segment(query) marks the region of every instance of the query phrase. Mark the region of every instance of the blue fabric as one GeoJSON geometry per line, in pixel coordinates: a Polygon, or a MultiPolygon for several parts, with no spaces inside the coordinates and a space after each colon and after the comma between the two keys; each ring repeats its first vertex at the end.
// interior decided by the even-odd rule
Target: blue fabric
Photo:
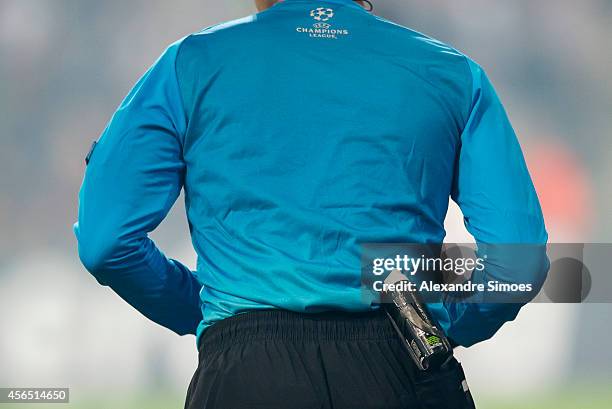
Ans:
{"type": "MultiPolygon", "coordinates": [[[[483,70],[463,54],[431,38],[372,15],[350,0],[287,0],[260,14],[203,30],[172,45],[136,85],[112,119],[91,156],[80,195],[79,221],[75,226],[81,260],[99,282],[108,286],[148,317],[180,334],[201,333],[213,323],[246,310],[276,308],[310,312],[329,310],[362,311],[377,307],[375,299],[364,297],[360,287],[360,242],[439,243],[445,238],[444,221],[450,196],[462,207],[468,229],[479,243],[546,243],[547,237],[540,208],[518,142],[501,104],[483,70]],[[146,235],[162,221],[183,187],[193,244],[198,255],[197,271],[192,272],[175,260],[168,259],[146,235]]],[[[458,344],[469,345],[489,337],[506,321],[515,317],[520,305],[436,304],[429,307],[444,329],[458,344]]],[[[520,275],[539,283],[547,270],[546,253],[538,251],[520,275]]],[[[510,260],[502,272],[513,272],[517,261],[510,260]]],[[[490,275],[496,275],[495,266],[488,266],[490,275]]]]}

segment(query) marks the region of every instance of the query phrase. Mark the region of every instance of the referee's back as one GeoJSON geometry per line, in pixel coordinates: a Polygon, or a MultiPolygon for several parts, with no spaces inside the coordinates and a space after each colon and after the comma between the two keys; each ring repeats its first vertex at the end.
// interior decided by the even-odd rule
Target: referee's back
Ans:
{"type": "MultiPolygon", "coordinates": [[[[105,131],[91,157],[81,194],[79,222],[76,226],[82,261],[101,283],[109,285],[150,318],[180,333],[196,332],[199,338],[211,324],[248,310],[279,309],[297,312],[344,311],[365,312],[376,308],[376,296],[365,297],[361,287],[360,243],[375,242],[409,243],[441,243],[445,237],[444,221],[450,196],[462,207],[467,227],[479,243],[545,243],[547,239],[540,207],[516,138],[499,99],[481,68],[456,50],[426,36],[373,15],[351,0],[286,0],[257,15],[205,29],[172,45],[132,90],[105,131]],[[177,261],[166,258],[147,236],[166,215],[184,186],[191,236],[199,260],[194,274],[177,261]]],[[[487,338],[517,313],[521,305],[484,306],[470,305],[430,306],[434,317],[457,344],[469,345],[487,338]]],[[[539,285],[547,269],[547,258],[541,250],[520,262],[503,257],[487,265],[487,275],[507,281],[526,277],[539,285]]]]}

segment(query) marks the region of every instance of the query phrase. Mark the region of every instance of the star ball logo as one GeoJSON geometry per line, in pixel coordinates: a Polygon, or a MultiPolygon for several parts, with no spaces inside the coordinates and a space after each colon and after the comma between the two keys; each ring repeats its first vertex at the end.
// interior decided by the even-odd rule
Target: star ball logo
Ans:
{"type": "Polygon", "coordinates": [[[348,29],[338,29],[332,28],[332,24],[326,23],[335,16],[334,10],[330,8],[320,7],[310,11],[310,17],[317,21],[312,27],[299,27],[295,30],[299,33],[307,34],[311,38],[338,39],[339,36],[344,36],[349,34],[348,29]]]}
{"type": "Polygon", "coordinates": [[[334,15],[333,9],[320,7],[316,9],[315,9],[310,12],[311,18],[312,16],[315,20],[324,22],[330,20],[334,15]]]}

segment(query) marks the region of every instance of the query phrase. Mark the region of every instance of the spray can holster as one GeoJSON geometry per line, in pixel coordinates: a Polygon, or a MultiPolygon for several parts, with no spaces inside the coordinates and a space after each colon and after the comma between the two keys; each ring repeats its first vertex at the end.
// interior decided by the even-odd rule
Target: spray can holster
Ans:
{"type": "Polygon", "coordinates": [[[409,291],[393,291],[385,294],[393,302],[388,302],[384,306],[387,315],[417,367],[422,371],[426,371],[432,368],[438,368],[453,357],[452,346],[444,333],[436,326],[415,292],[409,291]]]}

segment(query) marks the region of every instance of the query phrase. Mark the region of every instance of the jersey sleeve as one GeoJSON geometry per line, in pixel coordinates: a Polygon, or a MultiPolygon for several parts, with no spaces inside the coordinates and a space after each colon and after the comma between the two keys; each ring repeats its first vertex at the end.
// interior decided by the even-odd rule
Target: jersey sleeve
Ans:
{"type": "MultiPolygon", "coordinates": [[[[473,92],[471,114],[461,136],[460,150],[457,161],[451,197],[461,208],[467,230],[475,238],[478,248],[477,254],[485,260],[483,271],[474,273],[472,281],[478,283],[493,281],[504,283],[530,284],[533,289],[530,293],[533,298],[543,286],[549,266],[546,250],[547,235],[539,201],[533,185],[517,138],[504,109],[493,87],[482,68],[468,59],[473,81],[473,92]]],[[[484,297],[479,300],[488,302],[450,302],[434,307],[432,313],[437,316],[450,338],[459,345],[468,346],[492,337],[504,323],[514,319],[526,300],[497,302],[492,296],[491,303],[484,297]]]]}
{"type": "Polygon", "coordinates": [[[199,297],[200,285],[191,271],[176,260],[167,258],[148,236],[163,220],[176,200],[183,186],[185,164],[182,158],[182,139],[186,131],[186,119],[174,64],[180,48],[180,41],[169,48],[138,82],[119,107],[88,158],[88,164],[79,196],[79,214],[74,229],[78,242],[80,259],[86,268],[101,284],[111,287],[117,294],[150,319],[180,334],[193,334],[202,318],[199,297]]]}

